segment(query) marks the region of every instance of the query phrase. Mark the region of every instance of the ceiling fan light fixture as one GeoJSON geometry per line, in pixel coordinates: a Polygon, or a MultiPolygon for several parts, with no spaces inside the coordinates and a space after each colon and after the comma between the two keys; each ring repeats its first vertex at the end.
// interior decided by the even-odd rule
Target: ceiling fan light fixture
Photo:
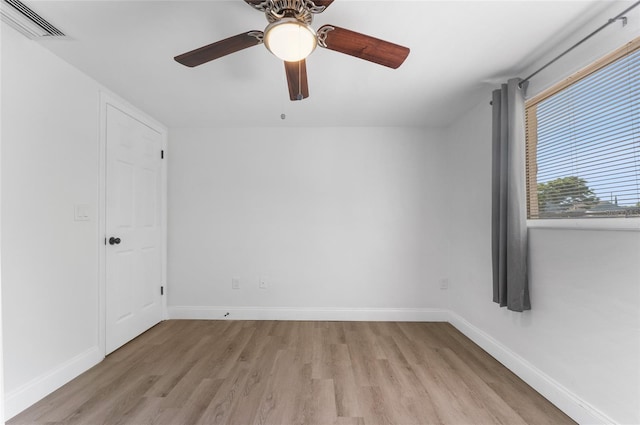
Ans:
{"type": "Polygon", "coordinates": [[[314,51],[317,45],[317,39],[316,32],[308,25],[293,18],[284,18],[268,25],[264,32],[264,43],[269,51],[284,61],[291,62],[297,62],[306,58],[314,51]]]}

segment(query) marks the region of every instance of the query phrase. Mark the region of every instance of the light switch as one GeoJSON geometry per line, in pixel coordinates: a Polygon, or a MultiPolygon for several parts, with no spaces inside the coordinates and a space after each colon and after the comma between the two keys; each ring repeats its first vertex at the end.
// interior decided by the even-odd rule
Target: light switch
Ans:
{"type": "Polygon", "coordinates": [[[89,213],[90,207],[89,205],[85,204],[76,204],[74,208],[74,217],[75,221],[89,221],[90,219],[89,213]]]}

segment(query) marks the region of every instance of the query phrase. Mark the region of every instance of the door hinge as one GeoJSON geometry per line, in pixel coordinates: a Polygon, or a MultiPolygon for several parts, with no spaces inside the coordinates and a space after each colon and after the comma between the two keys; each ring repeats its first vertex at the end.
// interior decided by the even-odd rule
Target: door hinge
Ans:
{"type": "Polygon", "coordinates": [[[161,159],[164,159],[164,150],[161,150],[161,159]]]}
{"type": "Polygon", "coordinates": [[[164,295],[164,288],[165,287],[161,286],[160,291],[161,295],[164,295]]]}

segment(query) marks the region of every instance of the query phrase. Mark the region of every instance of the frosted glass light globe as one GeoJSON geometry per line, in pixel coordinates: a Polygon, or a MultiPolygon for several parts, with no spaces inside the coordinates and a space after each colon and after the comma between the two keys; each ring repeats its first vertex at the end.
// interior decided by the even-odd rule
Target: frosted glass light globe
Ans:
{"type": "Polygon", "coordinates": [[[264,42],[269,51],[282,60],[289,62],[297,62],[309,56],[317,46],[317,40],[315,31],[309,26],[293,18],[284,18],[267,26],[264,32],[264,42]]]}

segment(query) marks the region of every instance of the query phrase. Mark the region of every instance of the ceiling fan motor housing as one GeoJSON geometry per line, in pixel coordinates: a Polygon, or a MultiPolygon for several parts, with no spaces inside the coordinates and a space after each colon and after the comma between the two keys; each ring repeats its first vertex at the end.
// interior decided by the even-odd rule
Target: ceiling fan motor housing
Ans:
{"type": "Polygon", "coordinates": [[[271,23],[275,22],[285,17],[292,17],[308,25],[312,23],[314,13],[321,13],[325,8],[325,6],[316,6],[314,2],[310,0],[269,0],[261,4],[260,7],[265,13],[267,20],[271,23]]]}

